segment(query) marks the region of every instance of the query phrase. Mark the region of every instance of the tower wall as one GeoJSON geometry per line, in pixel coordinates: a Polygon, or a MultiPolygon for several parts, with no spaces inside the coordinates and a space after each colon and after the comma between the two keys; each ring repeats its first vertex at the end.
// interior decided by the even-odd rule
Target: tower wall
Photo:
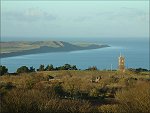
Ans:
{"type": "Polygon", "coordinates": [[[118,70],[122,72],[126,71],[125,70],[125,58],[122,56],[121,55],[118,59],[118,70]]]}

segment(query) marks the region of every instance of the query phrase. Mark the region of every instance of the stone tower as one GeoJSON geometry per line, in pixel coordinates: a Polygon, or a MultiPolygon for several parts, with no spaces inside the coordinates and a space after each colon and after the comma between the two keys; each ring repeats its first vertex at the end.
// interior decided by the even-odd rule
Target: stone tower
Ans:
{"type": "Polygon", "coordinates": [[[125,72],[125,59],[123,55],[122,57],[121,53],[118,59],[118,70],[121,72],[125,72]]]}

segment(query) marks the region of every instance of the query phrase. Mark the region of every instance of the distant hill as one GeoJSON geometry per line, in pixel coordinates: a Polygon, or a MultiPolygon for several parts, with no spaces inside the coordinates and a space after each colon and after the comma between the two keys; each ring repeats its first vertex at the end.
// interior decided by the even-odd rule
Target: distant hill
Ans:
{"type": "Polygon", "coordinates": [[[1,58],[8,57],[24,55],[33,54],[45,53],[54,52],[61,52],[74,51],[81,50],[96,49],[100,48],[109,47],[108,45],[102,45],[87,43],[83,45],[85,46],[79,44],[75,44],[61,41],[42,41],[28,42],[22,41],[18,42],[14,41],[15,42],[0,42],[1,47],[1,51],[0,56],[1,58]]]}

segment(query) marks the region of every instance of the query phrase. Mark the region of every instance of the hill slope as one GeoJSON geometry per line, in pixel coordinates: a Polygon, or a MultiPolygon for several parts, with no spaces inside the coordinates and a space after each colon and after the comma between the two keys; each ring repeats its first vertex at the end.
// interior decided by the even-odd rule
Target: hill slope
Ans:
{"type": "Polygon", "coordinates": [[[0,53],[1,58],[8,57],[24,55],[33,54],[43,53],[56,52],[61,52],[74,51],[81,50],[96,49],[106,47],[110,47],[107,45],[102,45],[92,44],[88,44],[85,46],[84,47],[78,44],[79,45],[75,44],[72,44],[67,42],[59,41],[38,41],[34,42],[2,42],[0,43],[1,45],[1,55],[0,53]]]}

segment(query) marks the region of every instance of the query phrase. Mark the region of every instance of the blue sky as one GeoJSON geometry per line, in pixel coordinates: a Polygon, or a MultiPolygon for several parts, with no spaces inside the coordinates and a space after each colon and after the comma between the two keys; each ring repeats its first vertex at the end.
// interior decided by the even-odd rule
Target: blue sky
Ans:
{"type": "Polygon", "coordinates": [[[39,37],[79,37],[98,37],[96,38],[103,37],[133,37],[137,38],[142,37],[149,37],[149,1],[70,1],[72,2],[66,1],[21,1],[22,2],[16,1],[1,1],[1,37],[30,37],[34,38],[39,37]]]}

